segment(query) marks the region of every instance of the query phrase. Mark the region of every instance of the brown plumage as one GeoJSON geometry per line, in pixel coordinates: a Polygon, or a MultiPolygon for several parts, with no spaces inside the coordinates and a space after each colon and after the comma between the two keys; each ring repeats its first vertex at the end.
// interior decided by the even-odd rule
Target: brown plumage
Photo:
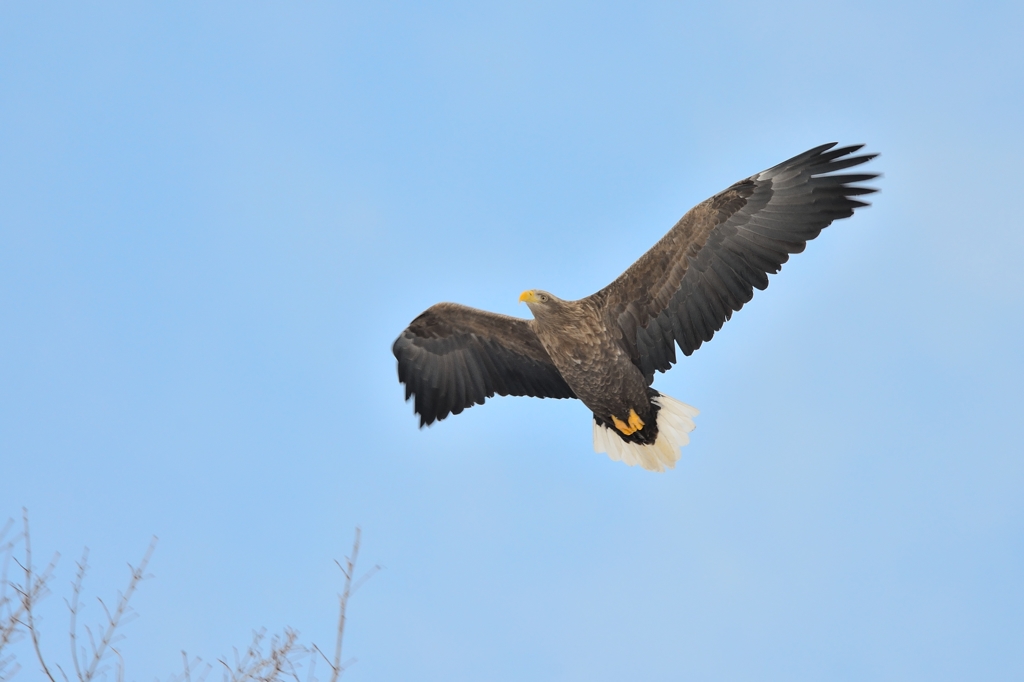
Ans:
{"type": "Polygon", "coordinates": [[[874,155],[852,156],[861,146],[834,149],[835,143],[818,147],[735,184],[691,209],[664,237],[610,285],[583,300],[564,301],[546,292],[531,290],[521,296],[534,314],[534,320],[517,319],[450,303],[436,304],[415,319],[393,344],[400,379],[424,426],[499,394],[557,398],[579,398],[595,413],[595,448],[606,447],[612,457],[658,470],[674,464],[696,411],[650,388],[655,371],[667,371],[676,361],[676,345],[687,356],[707,340],[768,281],[792,253],[798,253],[832,221],[847,217],[866,203],[854,198],[876,190],[855,184],[875,178],[876,174],[834,174],[873,159],[874,155]],[[658,413],[671,402],[670,417],[660,418],[658,413]],[[666,427],[671,435],[659,439],[666,427]],[[610,439],[600,429],[615,433],[610,439]]]}

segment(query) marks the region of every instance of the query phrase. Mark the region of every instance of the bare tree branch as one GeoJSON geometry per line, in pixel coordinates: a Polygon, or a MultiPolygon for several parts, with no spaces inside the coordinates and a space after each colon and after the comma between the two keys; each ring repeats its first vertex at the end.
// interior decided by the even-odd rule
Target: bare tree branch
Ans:
{"type": "MultiPolygon", "coordinates": [[[[12,537],[13,520],[0,527],[0,682],[8,681],[21,669],[12,654],[6,654],[6,647],[22,636],[28,636],[43,674],[49,682],[70,682],[61,666],[48,663],[42,651],[39,619],[34,609],[46,594],[60,555],[57,553],[41,573],[34,566],[27,510],[23,510],[23,530],[12,537]],[[22,576],[20,583],[7,578],[11,564],[20,567],[22,576]],[[24,543],[24,563],[18,560],[14,551],[19,542],[24,543]]],[[[314,643],[309,648],[300,644],[298,632],[287,627],[281,634],[268,638],[265,629],[254,631],[252,641],[242,656],[235,649],[234,666],[221,659],[225,682],[299,682],[300,662],[308,659],[307,682],[316,682],[316,658],[323,658],[331,670],[331,682],[336,682],[356,659],[342,660],[344,634],[349,600],[361,586],[381,568],[378,564],[357,579],[356,572],[361,542],[361,531],[357,526],[351,553],[343,563],[336,562],[345,578],[342,591],[338,596],[338,621],[333,654],[330,658],[314,643]]],[[[69,644],[75,682],[92,682],[112,674],[120,682],[125,679],[125,663],[117,643],[122,639],[121,628],[136,615],[130,607],[130,602],[139,584],[148,577],[146,571],[158,541],[154,537],[137,567],[129,566],[130,576],[127,588],[118,594],[112,609],[102,599],[98,599],[105,618],[97,629],[80,624],[85,577],[89,569],[89,551],[86,547],[76,567],[70,599],[65,601],[69,612],[69,644]]],[[[171,680],[183,682],[204,682],[213,667],[198,657],[190,659],[183,650],[181,674],[172,676],[171,680]]]]}
{"type": "Polygon", "coordinates": [[[170,677],[168,682],[192,682],[193,674],[197,668],[201,669],[196,682],[204,682],[206,677],[213,667],[203,662],[198,656],[190,660],[186,651],[181,651],[182,659],[182,674],[170,677]]]}
{"type": "Polygon", "coordinates": [[[357,526],[355,530],[355,535],[351,555],[347,557],[345,566],[335,561],[345,578],[343,591],[339,596],[339,616],[333,661],[329,660],[318,647],[314,645],[314,649],[320,654],[332,669],[331,682],[336,682],[344,672],[356,659],[351,659],[343,663],[341,659],[348,601],[352,594],[374,574],[381,569],[380,565],[376,565],[353,584],[353,577],[355,573],[361,541],[361,529],[357,526]]]}
{"type": "Polygon", "coordinates": [[[298,632],[287,627],[282,635],[272,637],[270,643],[270,651],[264,654],[262,650],[267,631],[263,629],[253,632],[253,639],[245,655],[241,659],[235,649],[235,665],[231,666],[225,660],[219,660],[225,669],[225,680],[232,682],[277,682],[284,675],[298,682],[296,658],[309,653],[307,649],[297,644],[298,632]]]}
{"type": "Polygon", "coordinates": [[[23,509],[23,532],[22,537],[25,549],[25,563],[22,567],[25,576],[22,590],[15,584],[14,589],[20,592],[25,619],[23,622],[29,633],[39,663],[43,672],[51,682],[57,682],[47,665],[41,650],[39,633],[35,623],[33,608],[36,602],[47,593],[46,586],[51,578],[60,554],[56,554],[42,574],[33,579],[31,540],[27,509],[23,509]]]}
{"type": "Polygon", "coordinates": [[[76,577],[73,585],[71,602],[67,603],[70,614],[70,631],[69,636],[72,660],[76,675],[80,679],[82,679],[82,672],[79,657],[77,641],[77,618],[79,611],[79,603],[83,585],[84,577],[88,567],[89,550],[87,546],[83,551],[82,559],[77,563],[76,577]]]}
{"type": "Polygon", "coordinates": [[[14,677],[19,672],[20,668],[13,655],[4,655],[4,651],[8,645],[14,642],[20,633],[19,626],[23,608],[21,600],[13,601],[9,595],[8,590],[9,581],[8,577],[13,549],[20,538],[19,534],[8,540],[7,536],[14,525],[14,519],[8,519],[0,530],[0,555],[2,555],[2,565],[0,565],[0,682],[14,677]]]}
{"type": "MultiPolygon", "coordinates": [[[[103,609],[107,620],[106,627],[98,645],[94,641],[91,630],[86,627],[86,631],[89,635],[92,652],[92,657],[84,672],[80,672],[79,662],[77,658],[77,651],[73,651],[76,669],[80,682],[90,682],[100,670],[100,665],[109,649],[118,655],[111,645],[117,641],[117,628],[122,624],[122,620],[129,611],[129,603],[140,582],[146,578],[145,571],[156,548],[157,538],[154,536],[137,568],[128,565],[131,572],[131,576],[126,590],[120,594],[117,606],[112,614],[101,599],[99,601],[103,609]]],[[[77,607],[78,593],[72,598],[77,607]]],[[[79,574],[84,576],[84,567],[80,567],[79,574]]],[[[123,674],[123,670],[118,674],[123,674]]]]}

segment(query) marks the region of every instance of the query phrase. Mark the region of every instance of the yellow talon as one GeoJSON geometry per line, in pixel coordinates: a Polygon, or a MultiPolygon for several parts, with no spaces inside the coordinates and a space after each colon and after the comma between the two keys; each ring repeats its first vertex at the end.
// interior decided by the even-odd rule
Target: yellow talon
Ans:
{"type": "Polygon", "coordinates": [[[628,424],[619,419],[613,415],[612,418],[613,423],[616,428],[625,435],[629,435],[643,428],[645,424],[636,413],[635,410],[631,409],[628,418],[628,424]]]}
{"type": "Polygon", "coordinates": [[[629,424],[635,432],[643,428],[645,424],[639,417],[634,410],[630,409],[629,424]]]}

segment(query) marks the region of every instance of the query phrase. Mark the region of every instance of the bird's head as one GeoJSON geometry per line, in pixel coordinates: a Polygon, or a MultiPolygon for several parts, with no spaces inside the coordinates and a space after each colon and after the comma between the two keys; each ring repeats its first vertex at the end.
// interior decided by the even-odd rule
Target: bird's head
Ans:
{"type": "Polygon", "coordinates": [[[552,294],[542,290],[525,290],[519,297],[519,302],[525,302],[531,310],[536,318],[559,308],[563,301],[552,294]]]}

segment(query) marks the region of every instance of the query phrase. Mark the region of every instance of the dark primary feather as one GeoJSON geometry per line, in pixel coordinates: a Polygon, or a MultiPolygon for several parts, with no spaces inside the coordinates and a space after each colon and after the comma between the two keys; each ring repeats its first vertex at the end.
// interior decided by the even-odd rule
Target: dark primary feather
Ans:
{"type": "Polygon", "coordinates": [[[460,412],[496,394],[556,398],[575,398],[574,394],[553,364],[534,331],[530,321],[492,313],[452,303],[441,303],[433,306],[416,318],[394,343],[393,351],[398,361],[399,380],[406,385],[406,399],[415,396],[414,408],[423,426],[460,412]]]}
{"type": "Polygon", "coordinates": [[[653,247],[614,282],[591,297],[603,308],[605,321],[650,383],[655,371],[667,371],[676,360],[676,344],[688,356],[718,331],[727,319],[753,297],[753,289],[767,288],[769,273],[777,273],[790,254],[797,253],[834,220],[848,217],[866,203],[852,198],[877,191],[853,184],[876,178],[876,174],[831,174],[867,162],[877,155],[850,156],[863,145],[833,149],[835,143],[817,147],[736,184],[693,208],[653,247]]]}

